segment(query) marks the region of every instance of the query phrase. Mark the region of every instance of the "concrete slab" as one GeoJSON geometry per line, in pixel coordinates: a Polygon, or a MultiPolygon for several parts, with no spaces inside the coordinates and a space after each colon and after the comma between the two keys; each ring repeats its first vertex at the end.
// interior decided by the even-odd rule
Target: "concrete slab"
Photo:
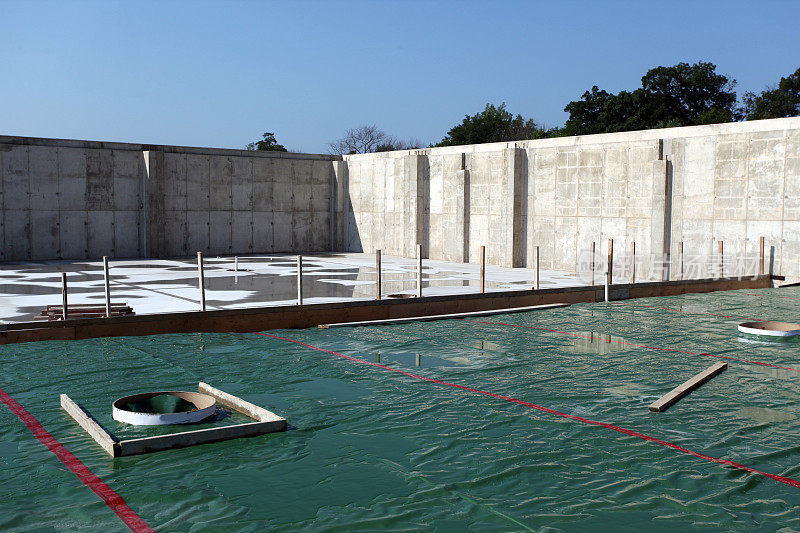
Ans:
{"type": "MultiPolygon", "coordinates": [[[[5,263],[0,266],[0,322],[28,322],[46,306],[61,303],[60,272],[68,272],[70,304],[102,304],[104,300],[102,261],[64,261],[5,263]]],[[[205,275],[207,309],[212,310],[294,304],[296,300],[296,255],[285,254],[239,256],[239,272],[234,272],[234,257],[205,257],[205,275]]],[[[195,257],[175,259],[135,259],[110,261],[112,302],[129,304],[137,315],[199,310],[199,300],[195,257]]],[[[372,253],[304,254],[304,304],[375,299],[375,258],[372,253]]],[[[479,265],[425,259],[423,267],[423,295],[429,296],[479,292],[479,265]]],[[[382,255],[383,294],[416,294],[416,267],[414,259],[382,255]]],[[[514,269],[488,265],[486,279],[486,292],[532,289],[535,273],[530,269],[514,269]]],[[[577,275],[563,272],[541,271],[541,288],[577,287],[589,284],[577,275]]]]}

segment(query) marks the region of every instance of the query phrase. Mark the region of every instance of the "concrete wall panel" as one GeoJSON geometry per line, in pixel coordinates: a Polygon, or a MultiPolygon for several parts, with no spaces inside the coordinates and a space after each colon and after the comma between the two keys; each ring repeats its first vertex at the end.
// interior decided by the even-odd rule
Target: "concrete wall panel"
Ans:
{"type": "Polygon", "coordinates": [[[88,220],[87,212],[83,210],[79,211],[68,211],[62,210],[60,213],[60,247],[61,253],[60,257],[64,259],[81,259],[89,257],[88,254],[87,230],[88,220]]]}
{"type": "Polygon", "coordinates": [[[269,253],[274,251],[273,240],[273,222],[274,214],[270,211],[255,211],[253,214],[253,253],[259,254],[264,253],[269,253]]]}
{"type": "Polygon", "coordinates": [[[232,251],[232,213],[229,209],[224,211],[211,211],[210,214],[209,253],[221,255],[230,254],[232,251]]]}
{"type": "Polygon", "coordinates": [[[188,255],[196,254],[197,250],[206,254],[212,253],[209,242],[210,226],[210,215],[209,211],[191,210],[187,211],[186,222],[187,243],[186,246],[188,255]]]}
{"type": "MultiPolygon", "coordinates": [[[[111,257],[115,257],[114,236],[114,212],[109,210],[91,210],[87,212],[86,240],[87,258],[98,259],[105,255],[111,257]]],[[[109,202],[109,206],[114,205],[109,202]]]]}
{"type": "Polygon", "coordinates": [[[115,251],[114,256],[118,258],[130,258],[141,257],[139,232],[140,226],[140,218],[138,210],[118,210],[114,212],[114,235],[115,251]]]}

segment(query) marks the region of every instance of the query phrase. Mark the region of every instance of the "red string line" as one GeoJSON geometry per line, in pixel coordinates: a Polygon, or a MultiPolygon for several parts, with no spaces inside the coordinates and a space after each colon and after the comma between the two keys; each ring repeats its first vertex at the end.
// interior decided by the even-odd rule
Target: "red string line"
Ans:
{"type": "Polygon", "coordinates": [[[0,399],[28,428],[40,442],[44,445],[86,485],[100,497],[105,503],[125,524],[132,531],[137,533],[156,532],[140,516],[127,505],[124,499],[93,473],[74,455],[68,450],[46,430],[36,418],[10,396],[7,392],[0,388],[0,399]]]}
{"type": "Polygon", "coordinates": [[[796,488],[800,488],[800,482],[791,478],[764,472],[731,461],[718,458],[690,450],[679,445],[614,425],[585,418],[565,413],[515,398],[497,394],[408,372],[381,364],[350,356],[315,346],[296,340],[265,333],[255,333],[258,335],[294,343],[311,349],[330,354],[355,362],[379,368],[404,375],[411,378],[451,387],[517,404],[535,410],[591,425],[599,426],[616,432],[635,437],[686,453],[695,457],[719,464],[736,468],[750,473],[764,476],[796,488]]]}

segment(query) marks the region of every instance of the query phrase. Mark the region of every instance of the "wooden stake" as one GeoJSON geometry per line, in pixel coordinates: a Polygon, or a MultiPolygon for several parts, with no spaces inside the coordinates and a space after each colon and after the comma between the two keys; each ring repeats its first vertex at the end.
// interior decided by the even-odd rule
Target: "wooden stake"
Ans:
{"type": "Polygon", "coordinates": [[[593,241],[591,245],[591,285],[594,286],[595,282],[595,253],[596,248],[595,246],[595,242],[593,241]]]}
{"type": "Polygon", "coordinates": [[[111,310],[110,287],[110,278],[109,271],[108,260],[107,256],[103,256],[104,279],[105,291],[106,317],[110,317],[111,310]]]}
{"type": "Polygon", "coordinates": [[[539,246],[535,246],[535,289],[538,290],[540,289],[540,261],[539,246]]]}
{"type": "Polygon", "coordinates": [[[302,275],[302,256],[298,255],[297,258],[297,295],[298,305],[303,305],[302,275]]]}
{"type": "Polygon", "coordinates": [[[632,242],[631,261],[631,271],[630,282],[631,284],[635,283],[636,260],[636,246],[635,242],[632,242]]]}
{"type": "Polygon", "coordinates": [[[722,278],[724,277],[724,265],[723,258],[724,260],[723,246],[723,242],[721,239],[718,243],[719,266],[719,277],[722,278]]]}
{"type": "Polygon", "coordinates": [[[481,246],[480,249],[480,293],[485,293],[485,277],[486,267],[485,260],[486,262],[485,253],[485,246],[481,246]]]}
{"type": "Polygon", "coordinates": [[[683,397],[726,369],[728,365],[726,362],[718,362],[702,372],[696,375],[657,400],[648,407],[651,412],[663,412],[683,397]]]}
{"type": "Polygon", "coordinates": [[[613,268],[613,239],[608,239],[608,245],[607,266],[608,264],[607,271],[607,282],[610,286],[613,282],[613,278],[612,274],[613,268]]]}
{"type": "Polygon", "coordinates": [[[68,311],[67,280],[67,276],[66,272],[61,274],[62,282],[62,319],[67,321],[68,317],[68,311]]]}
{"type": "Polygon", "coordinates": [[[417,246],[417,297],[422,297],[422,247],[420,243],[417,246]]]}
{"type": "Polygon", "coordinates": [[[765,250],[765,239],[762,235],[759,239],[759,276],[764,276],[765,250]]]}
{"type": "Polygon", "coordinates": [[[381,266],[381,250],[377,248],[376,253],[376,299],[380,301],[382,297],[381,290],[382,281],[381,266]]]}
{"type": "Polygon", "coordinates": [[[680,277],[679,279],[683,280],[684,278],[684,244],[682,240],[680,243],[679,251],[680,257],[680,277]]]}
{"type": "Polygon", "coordinates": [[[197,254],[198,276],[199,287],[200,297],[200,310],[205,312],[206,308],[205,290],[204,283],[204,274],[203,259],[202,252],[198,251],[197,254]]]}

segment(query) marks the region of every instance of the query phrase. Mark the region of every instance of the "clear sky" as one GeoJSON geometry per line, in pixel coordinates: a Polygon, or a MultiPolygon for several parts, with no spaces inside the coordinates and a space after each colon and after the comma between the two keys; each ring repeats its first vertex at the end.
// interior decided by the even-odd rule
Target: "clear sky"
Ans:
{"type": "Polygon", "coordinates": [[[635,88],[649,67],[707,60],[738,81],[737,92],[760,90],[800,67],[800,1],[757,1],[503,2],[329,1],[325,2],[163,1],[42,2],[0,0],[0,134],[166,144],[241,148],[265,131],[274,131],[279,142],[296,151],[321,152],[347,128],[370,122],[396,137],[436,142],[465,115],[480,111],[486,103],[507,103],[508,109],[551,127],[564,124],[563,107],[595,84],[610,91],[635,88]]]}

